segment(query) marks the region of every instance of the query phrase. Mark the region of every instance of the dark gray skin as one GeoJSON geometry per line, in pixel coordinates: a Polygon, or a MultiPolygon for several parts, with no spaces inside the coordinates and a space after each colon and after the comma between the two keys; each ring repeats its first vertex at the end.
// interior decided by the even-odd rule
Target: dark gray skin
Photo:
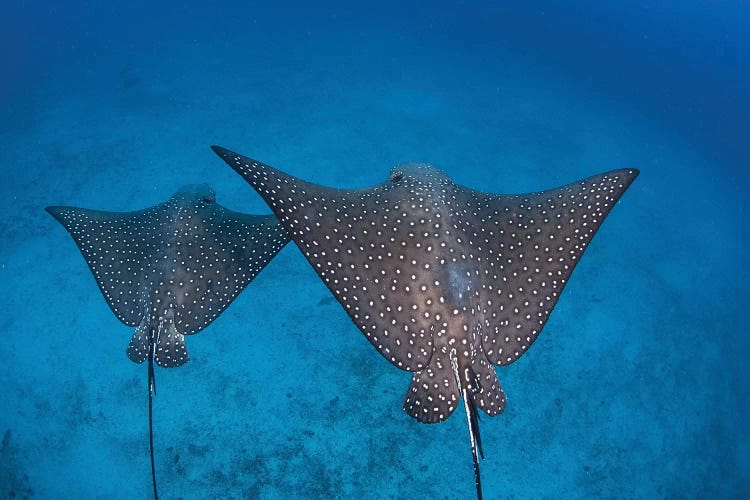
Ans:
{"type": "Polygon", "coordinates": [[[127,326],[137,327],[127,351],[128,357],[137,364],[145,361],[148,355],[148,335],[155,331],[156,343],[155,362],[164,367],[180,366],[189,360],[183,336],[197,333],[213,322],[290,239],[274,216],[247,215],[229,210],[216,203],[215,194],[208,185],[185,185],[165,203],[136,212],[109,212],[70,207],[47,207],[48,211],[66,228],[76,242],[112,311],[127,326]]]}
{"type": "Polygon", "coordinates": [[[509,365],[525,353],[540,333],[580,257],[607,214],[638,174],[638,170],[626,169],[604,173],[557,189],[521,195],[493,195],[456,185],[441,171],[426,164],[408,164],[394,168],[388,181],[367,189],[341,190],[312,184],[215,145],[213,149],[263,197],[322,279],[372,345],[395,366],[415,373],[404,401],[405,412],[424,423],[445,421],[463,399],[469,427],[478,497],[482,496],[477,453],[481,454],[477,407],[492,417],[504,411],[506,400],[492,364],[509,365]]]}
{"type": "Polygon", "coordinates": [[[206,184],[182,186],[167,202],[143,210],[131,212],[110,212],[71,207],[47,207],[47,211],[65,227],[76,242],[110,308],[125,325],[136,328],[127,350],[128,357],[137,364],[148,360],[149,428],[154,496],[158,498],[153,458],[152,401],[155,391],[154,362],[163,367],[177,367],[189,360],[184,336],[198,333],[216,319],[289,240],[289,236],[274,216],[247,215],[229,210],[217,204],[214,191],[206,184]]]}

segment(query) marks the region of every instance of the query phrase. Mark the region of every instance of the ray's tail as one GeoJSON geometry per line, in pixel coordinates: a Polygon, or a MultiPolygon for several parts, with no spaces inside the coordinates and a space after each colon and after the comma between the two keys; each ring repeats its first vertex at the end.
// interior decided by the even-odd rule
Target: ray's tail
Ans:
{"type": "Polygon", "coordinates": [[[479,463],[479,458],[484,459],[479,428],[479,414],[473,399],[473,395],[470,388],[463,384],[459,375],[458,362],[455,350],[451,350],[450,355],[451,364],[456,381],[461,390],[461,394],[464,404],[469,431],[472,454],[477,496],[477,500],[482,500],[482,492],[479,463]]]}
{"type": "Polygon", "coordinates": [[[154,362],[156,347],[156,342],[154,338],[154,329],[152,328],[149,335],[148,368],[148,416],[150,457],[154,499],[158,500],[158,496],[155,469],[153,438],[153,398],[156,392],[154,370],[154,362]]]}
{"type": "Polygon", "coordinates": [[[484,458],[481,443],[481,439],[479,431],[479,415],[468,388],[462,388],[462,395],[466,412],[470,436],[471,447],[472,451],[475,480],[478,500],[482,500],[482,493],[479,463],[479,457],[484,458]]]}

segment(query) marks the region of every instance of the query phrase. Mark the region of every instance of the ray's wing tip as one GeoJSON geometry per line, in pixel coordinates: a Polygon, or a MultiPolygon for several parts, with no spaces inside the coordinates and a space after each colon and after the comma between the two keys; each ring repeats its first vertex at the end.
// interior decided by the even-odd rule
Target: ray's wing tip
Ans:
{"type": "Polygon", "coordinates": [[[63,215],[63,210],[70,207],[60,206],[47,206],[44,210],[59,222],[64,225],[65,223],[63,215]]]}
{"type": "Polygon", "coordinates": [[[56,205],[52,205],[44,208],[45,211],[53,215],[61,212],[62,210],[71,208],[73,207],[56,205]]]}
{"type": "Polygon", "coordinates": [[[211,148],[217,155],[235,171],[244,177],[250,169],[258,169],[265,166],[259,162],[236,152],[220,146],[212,145],[211,148]]]}
{"type": "Polygon", "coordinates": [[[211,148],[215,153],[231,167],[237,171],[241,163],[253,162],[253,160],[232,150],[226,148],[221,146],[213,145],[212,144],[211,148]]]}
{"type": "Polygon", "coordinates": [[[232,152],[226,148],[216,145],[211,145],[210,148],[218,155],[222,157],[232,154],[232,152]]]}
{"type": "Polygon", "coordinates": [[[624,173],[625,176],[631,181],[635,179],[640,174],[640,170],[635,168],[625,168],[627,169],[623,169],[624,173]]]}
{"type": "Polygon", "coordinates": [[[243,160],[247,159],[239,154],[226,148],[212,144],[211,148],[227,165],[244,178],[245,178],[245,170],[243,167],[243,160]]]}
{"type": "Polygon", "coordinates": [[[628,186],[635,179],[640,174],[640,170],[635,168],[623,168],[618,170],[613,171],[612,174],[622,177],[625,181],[628,186]]]}
{"type": "Polygon", "coordinates": [[[231,167],[236,170],[238,165],[238,160],[242,158],[242,155],[221,146],[213,145],[212,144],[211,148],[217,155],[231,167]]]}
{"type": "Polygon", "coordinates": [[[627,190],[631,186],[634,181],[640,174],[640,170],[635,168],[626,168],[621,170],[622,174],[623,184],[623,191],[627,190]]]}
{"type": "Polygon", "coordinates": [[[630,187],[630,186],[640,173],[640,170],[635,168],[622,168],[595,175],[585,180],[584,182],[591,181],[597,182],[604,181],[611,185],[618,185],[617,191],[621,194],[630,187]]]}

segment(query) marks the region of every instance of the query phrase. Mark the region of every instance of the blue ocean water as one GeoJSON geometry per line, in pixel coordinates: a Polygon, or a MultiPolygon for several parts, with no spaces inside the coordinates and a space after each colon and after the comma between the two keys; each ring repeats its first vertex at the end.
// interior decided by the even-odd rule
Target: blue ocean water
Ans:
{"type": "MultiPolygon", "coordinates": [[[[225,146],[317,183],[350,188],[382,183],[392,165],[417,159],[442,167],[457,183],[490,192],[515,193],[548,189],[614,168],[633,167],[642,171],[596,236],[536,344],[521,360],[496,370],[509,400],[505,414],[481,420],[485,498],[742,498],[750,495],[750,373],[745,319],[749,308],[747,195],[750,184],[750,6],[742,0],[643,2],[405,2],[351,3],[155,2],[10,1],[0,10],[0,215],[2,298],[0,357],[0,496],[20,498],[149,498],[146,368],[129,362],[124,352],[132,332],[112,315],[72,240],[42,208],[53,203],[111,210],[135,210],[164,201],[183,183],[211,183],[221,204],[246,213],[269,213],[261,199],[208,148],[212,143],[225,146]]],[[[410,376],[386,362],[356,329],[293,244],[288,245],[211,327],[188,340],[192,361],[180,369],[159,369],[154,425],[157,474],[162,498],[473,498],[474,488],[467,432],[460,410],[444,423],[424,426],[400,409],[410,376]]]]}

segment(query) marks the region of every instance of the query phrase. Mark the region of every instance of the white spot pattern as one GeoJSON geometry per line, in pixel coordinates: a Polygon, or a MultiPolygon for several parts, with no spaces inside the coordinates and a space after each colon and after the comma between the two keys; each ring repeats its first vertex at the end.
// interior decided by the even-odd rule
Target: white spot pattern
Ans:
{"type": "Polygon", "coordinates": [[[143,362],[147,358],[149,333],[153,330],[157,342],[156,361],[162,366],[178,366],[189,360],[183,337],[197,332],[210,325],[289,240],[288,234],[273,216],[246,215],[228,210],[216,203],[214,191],[206,185],[189,185],[182,188],[165,203],[136,212],[109,212],[70,207],[47,207],[48,211],[67,229],[77,244],[110,308],[125,325],[137,327],[128,349],[128,356],[135,362],[143,362]]]}
{"type": "Polygon", "coordinates": [[[520,357],[537,338],[578,260],[606,215],[639,172],[625,169],[602,174],[559,188],[525,195],[491,195],[456,185],[441,171],[426,164],[406,164],[393,169],[388,182],[366,189],[340,190],[312,184],[222,148],[213,149],[254,187],[277,215],[305,256],[356,324],[377,350],[397,367],[415,372],[404,402],[405,411],[422,422],[440,422],[449,416],[459,403],[461,390],[467,388],[473,403],[492,416],[503,411],[506,399],[491,363],[508,365],[520,357]],[[454,352],[460,380],[455,379],[449,353],[454,352]]]}

